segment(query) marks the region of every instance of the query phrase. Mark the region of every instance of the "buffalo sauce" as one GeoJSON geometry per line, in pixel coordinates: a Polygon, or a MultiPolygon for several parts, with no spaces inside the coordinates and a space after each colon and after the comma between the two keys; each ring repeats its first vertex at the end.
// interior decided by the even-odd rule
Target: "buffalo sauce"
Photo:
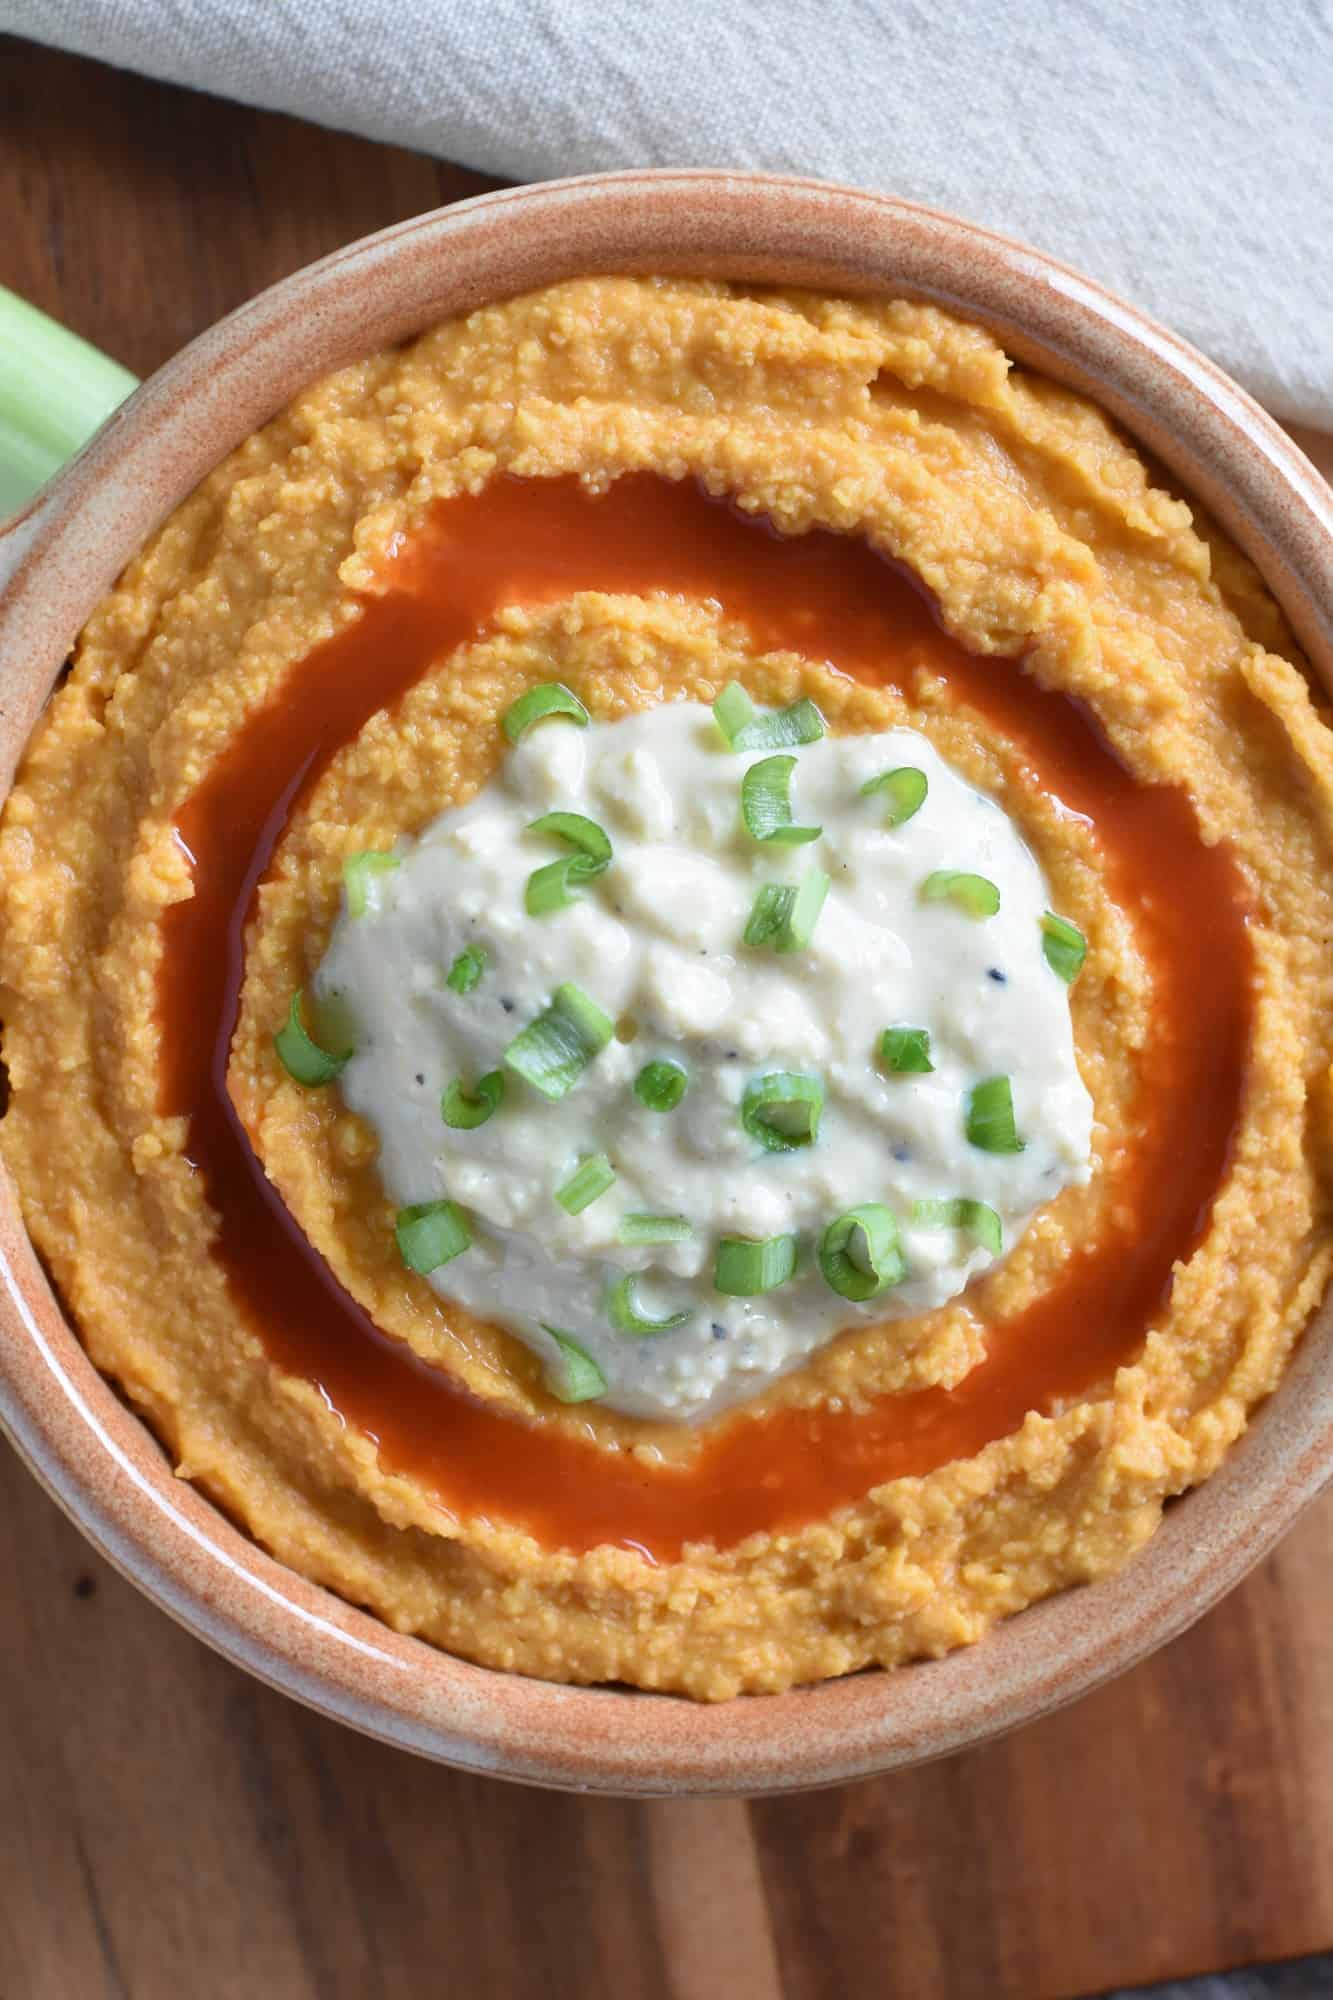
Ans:
{"type": "Polygon", "coordinates": [[[365,599],[360,618],[291,669],[274,699],[250,718],[182,810],[177,829],[194,862],[194,897],[168,912],[159,980],[164,1112],[188,1119],[188,1149],[219,1221],[213,1247],[237,1307],[279,1369],[314,1383],[340,1419],[374,1439],[385,1469],[413,1476],[454,1516],[507,1523],[572,1552],[612,1543],[665,1562],[694,1540],[729,1546],[758,1531],[794,1531],[896,1476],[922,1474],[1013,1432],[1027,1415],[1087,1392],[1135,1355],[1169,1294],[1173,1265],[1199,1242],[1225,1171],[1241,1093],[1252,1003],[1244,885],[1226,847],[1204,845],[1184,791],[1136,782],[1075,700],[1043,689],[1015,662],[975,657],[941,631],[923,594],[864,543],[820,530],[789,539],[690,486],[634,474],[594,497],[572,480],[495,480],[480,493],[440,503],[387,569],[385,594],[365,599]],[[488,1407],[377,1330],[304,1237],[264,1174],[226,1093],[225,1077],[242,982],[244,934],[255,894],[293,805],[374,712],[395,702],[442,654],[482,632],[502,605],[555,602],[578,590],[675,593],[717,601],[761,650],[788,649],[865,680],[909,688],[925,668],[1019,745],[1029,781],[1094,823],[1113,899],[1126,911],[1154,978],[1154,1031],[1143,1057],[1134,1142],[1118,1171],[1114,1226],[1075,1252],[1047,1290],[1017,1315],[988,1327],[986,1356],[956,1388],[883,1396],[865,1405],[732,1413],[705,1427],[687,1463],[653,1463],[488,1407]]]}

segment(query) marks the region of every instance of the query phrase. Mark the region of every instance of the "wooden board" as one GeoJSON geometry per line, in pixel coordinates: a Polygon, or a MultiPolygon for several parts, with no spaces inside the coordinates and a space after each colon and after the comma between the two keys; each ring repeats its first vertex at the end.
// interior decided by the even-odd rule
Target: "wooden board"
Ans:
{"type": "MultiPolygon", "coordinates": [[[[1001,1996],[1038,2000],[1329,1947],[1333,1931],[1333,1495],[1312,1510],[1274,1558],[1193,1632],[1111,1688],[1002,1744],[916,1773],[776,1804],[627,1804],[545,1795],[442,1772],[325,1723],[224,1665],[103,1567],[3,1448],[0,1452],[0,2000],[388,2000],[445,1992],[472,2000],[842,2000],[1001,1996]]],[[[182,93],[0,38],[0,278],[142,373],[260,286],[363,232],[487,185],[468,171],[182,93]]]]}

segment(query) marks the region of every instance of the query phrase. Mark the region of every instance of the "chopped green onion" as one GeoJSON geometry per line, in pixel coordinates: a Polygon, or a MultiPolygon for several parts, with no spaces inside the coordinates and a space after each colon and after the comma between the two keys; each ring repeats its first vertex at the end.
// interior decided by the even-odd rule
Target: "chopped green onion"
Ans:
{"type": "Polygon", "coordinates": [[[1073,924],[1047,910],[1040,920],[1043,953],[1049,966],[1066,984],[1072,984],[1077,978],[1086,957],[1087,945],[1084,936],[1073,924]]]}
{"type": "Polygon", "coordinates": [[[781,710],[761,713],[741,685],[732,681],[714,703],[714,716],[729,748],[735,751],[780,749],[817,740],[825,735],[825,725],[818,709],[810,699],[802,699],[781,710]]]}
{"type": "Polygon", "coordinates": [[[769,757],[750,767],[742,779],[741,796],[742,815],[747,830],[755,840],[785,844],[804,844],[819,837],[822,827],[793,825],[789,793],[790,780],[797,761],[793,755],[769,757]]]}
{"type": "Polygon", "coordinates": [[[453,961],[445,982],[449,989],[460,995],[470,992],[479,981],[487,967],[487,955],[481,947],[470,943],[453,961]]]}
{"type": "Polygon", "coordinates": [[[743,935],[746,945],[758,947],[775,941],[785,928],[795,901],[795,888],[766,883],[758,891],[743,935]]]}
{"type": "Polygon", "coordinates": [[[603,873],[606,863],[597,862],[582,853],[563,857],[534,871],[528,878],[525,890],[525,909],[528,915],[538,916],[552,913],[568,906],[578,899],[570,893],[603,873]]]}
{"type": "Polygon", "coordinates": [[[542,1322],[541,1330],[557,1344],[562,1368],[560,1376],[547,1375],[547,1388],[558,1400],[570,1404],[592,1400],[605,1394],[608,1386],[605,1377],[597,1364],[585,1350],[569,1336],[542,1322]]]}
{"type": "Polygon", "coordinates": [[[504,1064],[552,1101],[562,1098],[577,1082],[590,1061],[609,1043],[615,1033],[613,1021],[578,987],[567,982],[557,988],[549,1006],[511,1041],[504,1053],[504,1064]]]}
{"type": "Polygon", "coordinates": [[[885,824],[888,828],[896,828],[912,818],[919,811],[927,796],[928,782],[924,772],[914,767],[900,767],[885,772],[871,779],[860,787],[862,798],[883,793],[888,808],[885,824]]]}
{"type": "Polygon", "coordinates": [[[684,1323],[691,1315],[691,1308],[687,1307],[659,1318],[649,1317],[640,1311],[637,1300],[637,1275],[631,1273],[620,1279],[611,1290],[607,1303],[607,1312],[613,1326],[620,1332],[647,1335],[668,1331],[684,1323]]]}
{"type": "Polygon", "coordinates": [[[848,1210],[827,1227],[820,1242],[819,1263],[826,1282],[838,1295],[854,1302],[865,1302],[903,1279],[907,1270],[900,1246],[898,1223],[891,1210],[880,1204],[870,1203],[848,1210]]]}
{"type": "Polygon", "coordinates": [[[756,706],[746,690],[737,682],[730,682],[713,704],[713,713],[718,726],[729,748],[736,748],[736,736],[754,721],[758,713],[756,706]]]}
{"type": "Polygon", "coordinates": [[[612,844],[604,830],[598,823],[583,815],[567,811],[552,811],[529,823],[527,831],[550,835],[564,840],[575,849],[605,866],[612,859],[612,844]]]}
{"type": "Polygon", "coordinates": [[[467,1092],[459,1078],[451,1082],[442,1095],[441,1112],[445,1124],[454,1129],[474,1129],[486,1123],[500,1105],[503,1097],[505,1080],[502,1072],[497,1070],[481,1075],[472,1093],[467,1092]]]}
{"type": "Polygon", "coordinates": [[[797,1237],[791,1233],[763,1240],[723,1237],[718,1241],[713,1282],[717,1290],[731,1296],[753,1296],[768,1292],[787,1282],[795,1271],[797,1260],[797,1237]]]}
{"type": "Polygon", "coordinates": [[[829,877],[822,870],[811,868],[797,887],[770,884],[762,885],[756,897],[743,935],[745,944],[757,947],[771,943],[778,952],[792,952],[808,946],[829,888],[829,877]]]}
{"type": "Polygon", "coordinates": [[[552,1006],[573,1024],[587,1046],[596,1054],[607,1045],[615,1033],[614,1022],[578,986],[571,983],[562,983],[554,993],[552,1006]]]}
{"type": "Polygon", "coordinates": [[[999,1154],[1017,1153],[1024,1150],[1025,1142],[1017,1136],[1010,1078],[1004,1074],[981,1081],[969,1092],[966,1114],[966,1137],[978,1149],[999,1154]]]}
{"type": "Polygon", "coordinates": [[[575,849],[574,853],[533,872],[528,879],[525,894],[525,907],[528,915],[543,915],[566,907],[575,900],[571,892],[604,872],[612,856],[612,845],[604,830],[594,821],[580,814],[556,810],[529,823],[529,831],[548,834],[564,840],[575,849]]]}
{"type": "Polygon", "coordinates": [[[776,949],[782,954],[805,949],[810,942],[830,885],[828,875],[816,867],[808,870],[797,889],[789,912],[777,938],[776,949]]]}
{"type": "Polygon", "coordinates": [[[768,1151],[785,1152],[809,1145],[817,1139],[824,1100],[824,1085],[818,1077],[788,1072],[773,1072],[751,1082],[745,1089],[740,1110],[743,1128],[768,1151]]]}
{"type": "Polygon", "coordinates": [[[414,1205],[397,1211],[395,1234],[402,1261],[411,1270],[426,1275],[458,1256],[471,1245],[471,1233],[464,1213],[454,1202],[444,1199],[414,1205]]]}
{"type": "Polygon", "coordinates": [[[296,1081],[308,1087],[323,1086],[336,1079],[354,1052],[350,1049],[336,1054],[322,1049],[307,1032],[301,1018],[303,991],[298,989],[291,1001],[287,1023],[273,1036],[275,1050],[288,1074],[296,1081]]]}
{"type": "Polygon", "coordinates": [[[977,874],[954,870],[938,870],[928,876],[921,888],[921,899],[927,902],[950,900],[966,914],[975,918],[989,918],[998,913],[1000,906],[1000,892],[993,882],[977,874]]]}
{"type": "Polygon", "coordinates": [[[917,1201],[913,1209],[913,1221],[919,1225],[966,1229],[972,1232],[980,1244],[997,1257],[1002,1253],[1003,1236],[1001,1218],[995,1209],[975,1199],[959,1198],[917,1201]]]}
{"type": "Polygon", "coordinates": [[[778,711],[759,715],[739,732],[734,747],[739,751],[780,748],[792,745],[802,745],[819,740],[826,734],[822,715],[813,701],[806,697],[778,711]]]}
{"type": "Polygon", "coordinates": [[[516,745],[529,728],[540,721],[552,717],[567,717],[580,726],[586,726],[590,719],[587,709],[569,689],[559,683],[547,683],[530,688],[510,705],[502,719],[502,728],[511,745],[516,745]]]}
{"type": "Polygon", "coordinates": [[[370,906],[370,877],[397,869],[400,865],[400,857],[385,851],[368,850],[350,856],[343,864],[343,875],[349,915],[355,919],[365,915],[370,906]]]}
{"type": "Polygon", "coordinates": [[[664,1113],[672,1110],[680,1103],[688,1087],[688,1075],[682,1066],[670,1060],[654,1060],[643,1067],[636,1078],[634,1086],[635,1094],[645,1107],[655,1112],[664,1113]]]}
{"type": "Polygon", "coordinates": [[[555,1192],[555,1199],[570,1216],[578,1215],[608,1190],[616,1181],[616,1174],[605,1154],[595,1154],[582,1160],[571,1177],[555,1192]]]}
{"type": "Polygon", "coordinates": [[[880,1045],[881,1066],[890,1073],[932,1073],[934,1068],[930,1053],[930,1034],[927,1029],[914,1027],[891,1027],[882,1033],[880,1045]]]}
{"type": "Polygon", "coordinates": [[[683,1242],[693,1235],[693,1226],[685,1217],[677,1215],[658,1215],[636,1212],[623,1215],[619,1227],[619,1242],[627,1247],[683,1242]]]}

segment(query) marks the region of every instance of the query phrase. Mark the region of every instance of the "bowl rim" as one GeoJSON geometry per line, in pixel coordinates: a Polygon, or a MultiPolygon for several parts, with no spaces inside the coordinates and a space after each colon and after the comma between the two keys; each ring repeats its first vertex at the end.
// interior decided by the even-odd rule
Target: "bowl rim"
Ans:
{"type": "MultiPolygon", "coordinates": [[[[583,271],[694,273],[930,298],[993,327],[1018,359],[1092,395],[1136,436],[1257,562],[1324,680],[1333,688],[1333,509],[1318,474],[1282,430],[1212,362],[1089,279],[1010,238],[892,196],[784,175],[646,168],[502,190],[395,224],[284,279],[192,342],[139,389],[25,516],[14,574],[0,593],[0,653],[7,695],[0,721],[0,790],[5,791],[40,707],[83,620],[148,534],[228,451],[317,376],[456,312],[583,271]]],[[[0,1184],[0,1425],[41,1483],[110,1562],[186,1628],[262,1680],[365,1733],[452,1766],[542,1785],[627,1795],[772,1793],[828,1785],[952,1753],[1048,1713],[1130,1666],[1199,1617],[1261,1557],[1326,1481],[1333,1449],[1333,1304],[1316,1313],[1280,1388],[1212,1479],[1169,1507],[1157,1534],[1118,1575],[1042,1602],[945,1659],[707,1707],[670,1695],[546,1683],[473,1665],[392,1629],[275,1561],[174,1472],[153,1435],[91,1363],[60,1311],[24,1230],[7,1173],[0,1184]]]]}

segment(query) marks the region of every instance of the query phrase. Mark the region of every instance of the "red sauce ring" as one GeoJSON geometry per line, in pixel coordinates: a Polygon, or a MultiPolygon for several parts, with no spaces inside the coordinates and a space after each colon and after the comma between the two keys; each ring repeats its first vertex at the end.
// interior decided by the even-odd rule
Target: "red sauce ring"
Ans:
{"type": "Polygon", "coordinates": [[[390,590],[365,601],[362,617],[294,666],[274,700],[251,717],[179,814],[179,833],[195,860],[195,895],[167,913],[158,991],[163,1053],[162,1111],[188,1119],[188,1150],[220,1221],[213,1247],[237,1307],[278,1369],[316,1384],[333,1410],[376,1441],[385,1468],[414,1477],[455,1517],[505,1522],[574,1552],[609,1543],[671,1561],[692,1541],[730,1546],[757,1532],[791,1531],[853,1503],[890,1478],[926,1473],[1017,1430],[1027,1414],[1085,1394],[1135,1357],[1169,1297],[1174,1265],[1200,1242],[1224,1174],[1240,1106],[1253,1009],[1245,888],[1229,849],[1204,844],[1184,790],[1138,783],[1077,701],[1040,687],[1016,662],[973,656],[940,630],[922,593],[864,542],[819,529],[791,539],[687,485],[631,474],[597,497],[572,480],[496,480],[480,493],[440,504],[394,565],[390,590]],[[503,604],[554,602],[580,589],[715,598],[761,650],[792,649],[867,681],[892,681],[894,662],[922,652],[959,698],[1020,746],[1033,782],[1094,822],[1115,901],[1128,913],[1154,976],[1155,1032],[1141,1064],[1143,1119],[1123,1188],[1124,1227],[1072,1255],[1056,1283],[1018,1315],[990,1327],[987,1355],[956,1388],[878,1397],[864,1408],[780,1408],[756,1418],[740,1412],[709,1425],[688,1465],[652,1465],[484,1405],[376,1329],[296,1226],[254,1155],[224,1087],[253,899],[293,805],[373,713],[398,699],[445,650],[471,639],[503,604]]]}

